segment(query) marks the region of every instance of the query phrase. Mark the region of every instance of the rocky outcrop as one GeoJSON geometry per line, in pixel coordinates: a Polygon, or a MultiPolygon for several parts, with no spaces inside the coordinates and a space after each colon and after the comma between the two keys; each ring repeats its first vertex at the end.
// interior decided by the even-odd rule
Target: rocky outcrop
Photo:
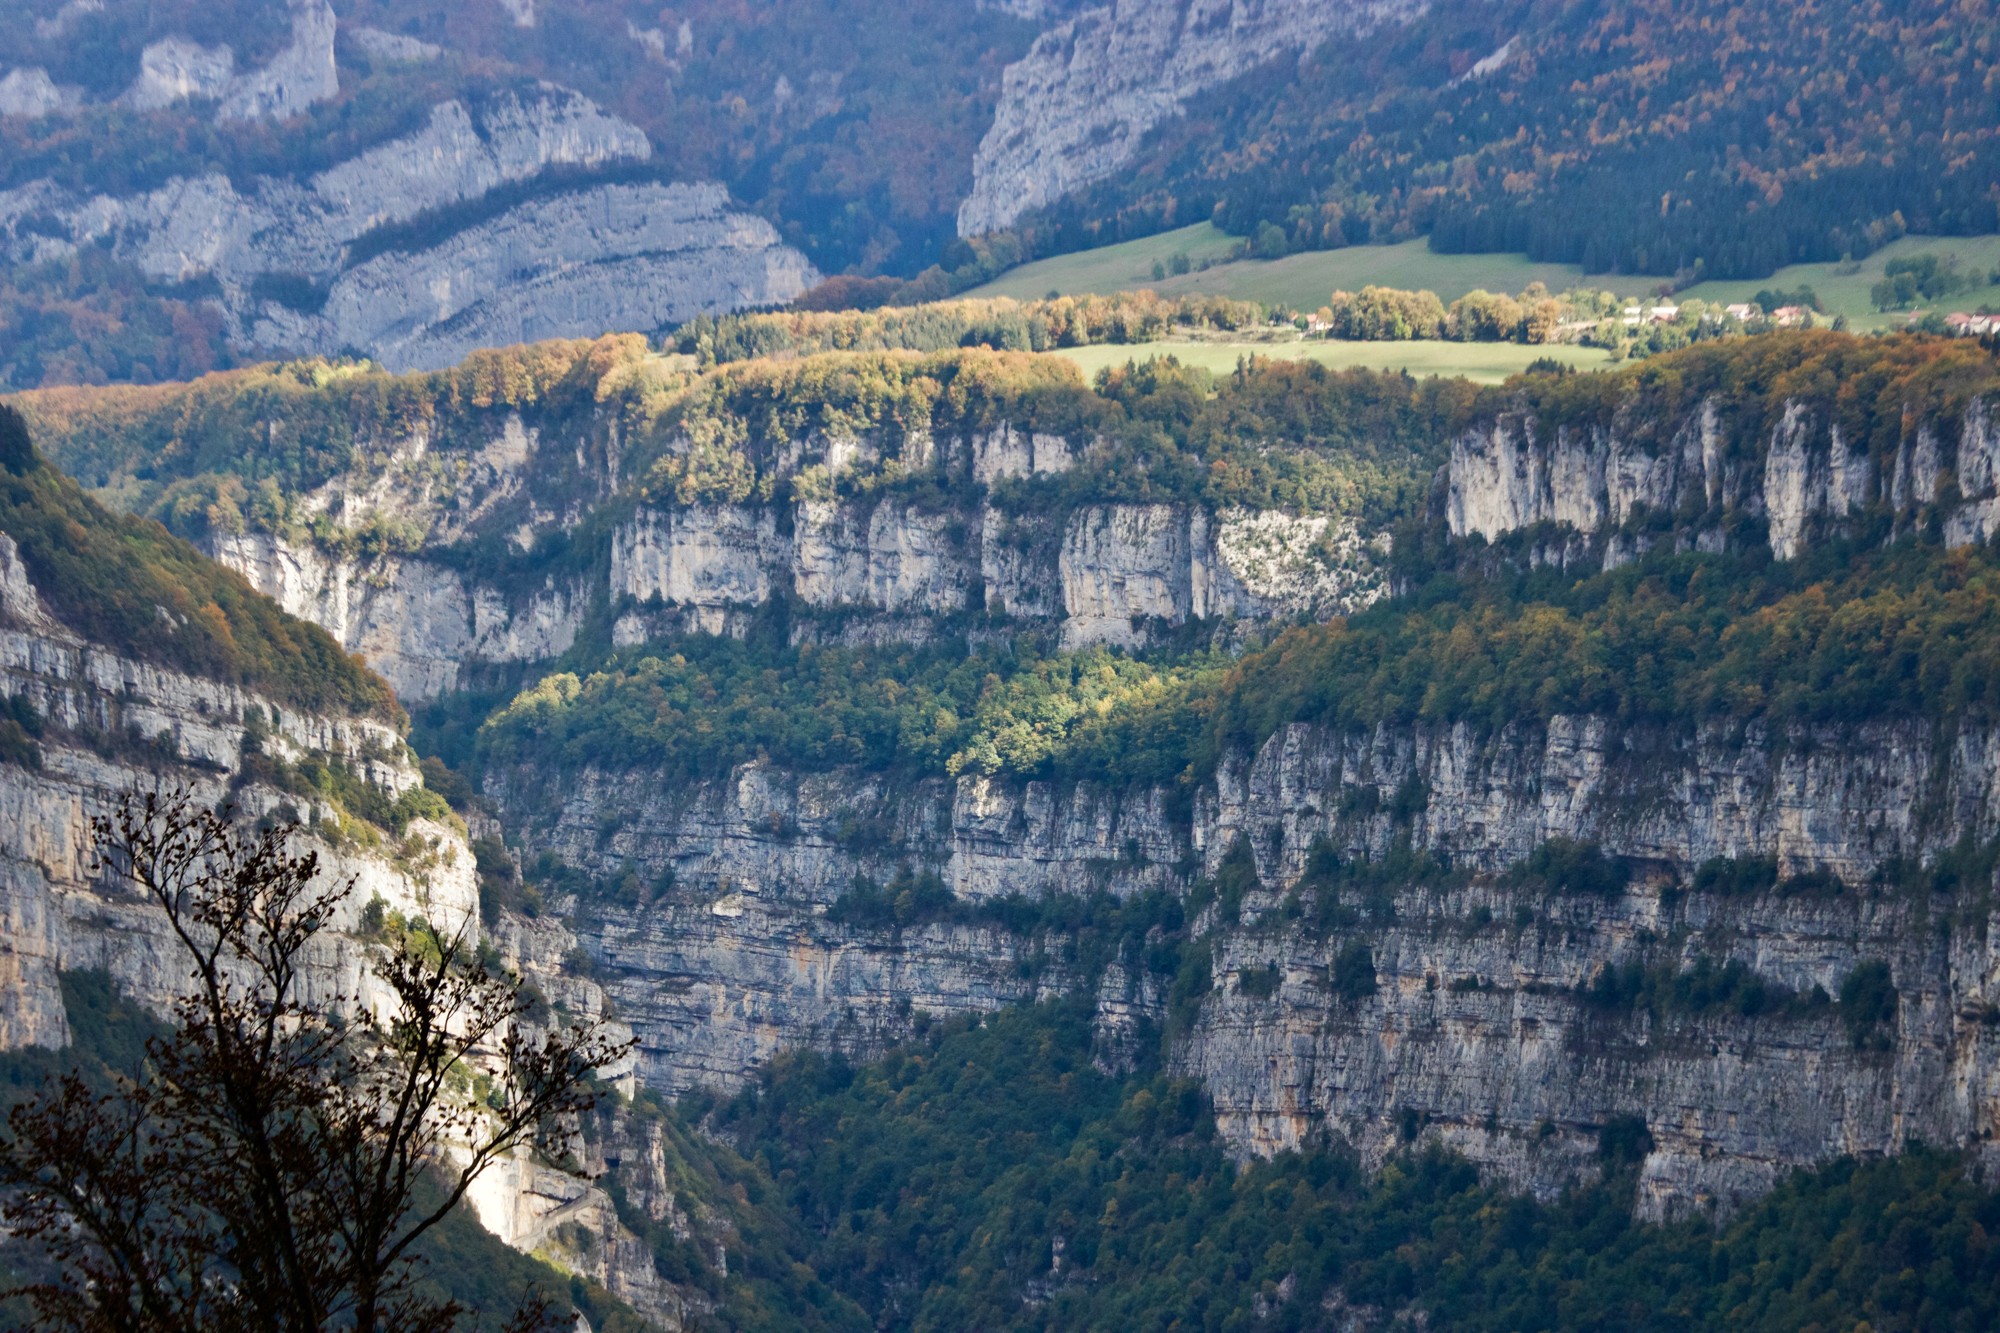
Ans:
{"type": "Polygon", "coordinates": [[[567,192],[527,203],[418,253],[391,252],[340,274],[317,315],[265,303],[250,332],[256,345],[294,352],[327,352],[358,345],[391,370],[440,368],[456,363],[475,350],[559,337],[672,327],[695,316],[787,302],[819,280],[810,264],[761,219],[731,211],[723,188],[713,185],[618,184],[567,192]]]}
{"type": "Polygon", "coordinates": [[[968,608],[1018,618],[1060,620],[1065,647],[1143,645],[1151,627],[1230,618],[1260,619],[1353,610],[1374,600],[1384,590],[1376,556],[1351,523],[1323,516],[1295,516],[1276,511],[1212,511],[1189,505],[1102,505],[1079,507],[1053,528],[1046,516],[1013,515],[985,504],[970,512],[921,508],[891,497],[875,501],[804,501],[783,516],[752,505],[643,511],[616,532],[612,549],[611,596],[683,611],[683,623],[722,633],[733,612],[749,611],[788,586],[804,607],[948,617],[968,608]]]}
{"type": "MultiPolygon", "coordinates": [[[[939,924],[869,935],[824,917],[856,876],[884,882],[901,866],[931,867],[960,902],[1104,890],[1181,892],[1247,848],[1262,886],[1245,899],[1243,924],[1213,920],[1213,984],[1174,1060],[1215,1095],[1223,1130],[1247,1152],[1269,1152],[1336,1132],[1377,1155],[1421,1131],[1522,1183],[1546,1190],[1595,1169],[1597,1133],[1615,1117],[1643,1119],[1655,1141],[1644,1172],[1649,1210],[1734,1204],[1792,1166],[1847,1152],[1894,1151],[1906,1133],[1978,1143],[2000,1115],[1999,957],[1991,953],[1982,892],[1930,904],[1871,887],[1903,867],[2000,834],[2000,734],[1977,730],[1940,738],[1919,727],[1621,735],[1597,718],[1562,718],[1485,737],[1464,728],[1344,736],[1301,724],[1228,761],[1186,809],[1168,791],[967,777],[911,783],[856,772],[803,776],[752,764],[721,782],[686,786],[642,772],[505,773],[487,789],[528,846],[633,885],[672,885],[644,906],[611,898],[578,906],[572,925],[642,1042],[641,1075],[654,1086],[735,1085],[753,1064],[789,1044],[865,1050],[907,1032],[914,1013],[989,1008],[1030,994],[1015,966],[1034,946],[997,928],[939,924]],[[1887,962],[1903,1001],[1892,1046],[1860,1045],[1837,1005],[1667,1014],[1604,1007],[1586,993],[1607,965],[1691,966],[1739,961],[1778,993],[1833,993],[1863,963],[1887,962]],[[1597,895],[1514,890],[1501,872],[1553,838],[1594,845],[1638,868],[1632,889],[1597,895]],[[1380,860],[1403,838],[1457,869],[1448,886],[1342,891],[1309,876],[1316,856],[1380,860]],[[1782,876],[1821,872],[1851,887],[1730,898],[1686,888],[1714,857],[1773,860],[1782,876]],[[1340,929],[1303,925],[1283,904],[1302,881],[1311,916],[1329,894],[1340,929]],[[1341,956],[1358,942],[1369,948],[1370,985],[1356,985],[1341,956]],[[1275,987],[1240,987],[1238,975],[1276,964],[1275,987]]],[[[1113,1027],[1162,1018],[1159,995],[1128,976],[1106,1010],[1113,1027]]],[[[1083,985],[1087,978],[1039,971],[1041,989],[1083,985]]]]}
{"type": "Polygon", "coordinates": [[[234,77],[234,54],[227,46],[207,47],[183,38],[167,38],[149,45],[142,51],[139,74],[123,96],[124,102],[140,111],[155,110],[184,101],[217,101],[227,92],[234,77]]]}
{"type": "Polygon", "coordinates": [[[0,77],[0,116],[40,117],[62,109],[68,100],[43,68],[17,68],[0,77]]]}
{"type": "Polygon", "coordinates": [[[238,74],[230,47],[205,47],[184,38],[171,37],[148,45],[142,53],[139,73],[120,100],[139,110],[154,110],[186,101],[216,101],[218,121],[284,120],[303,113],[316,103],[337,96],[339,89],[335,60],[336,17],[326,0],[293,0],[291,42],[264,66],[238,74]]]}
{"type": "MultiPolygon", "coordinates": [[[[84,244],[102,244],[161,284],[213,280],[237,341],[257,349],[332,354],[360,348],[395,369],[449,365],[474,348],[550,337],[657,328],[702,313],[785,302],[819,277],[763,220],[731,211],[721,187],[703,184],[531,184],[554,170],[597,170],[646,162],[652,147],[642,132],[575,93],[546,84],[491,96],[476,109],[458,100],[436,106],[424,127],[301,180],[269,176],[240,185],[222,174],[175,178],[157,189],[129,197],[82,194],[42,181],[0,193],[0,256],[20,266],[62,259],[84,244]],[[503,187],[527,194],[485,213],[383,243],[380,232],[475,203],[503,187]]],[[[148,53],[158,70],[147,97],[214,94],[212,61],[184,43],[148,53]]],[[[291,97],[299,85],[289,64],[282,80],[242,94],[254,101],[291,97]]]]}
{"type": "Polygon", "coordinates": [[[335,16],[329,0],[293,0],[292,41],[265,66],[235,79],[222,99],[217,114],[220,120],[281,120],[300,114],[316,103],[338,95],[339,86],[335,63],[335,16]]]}
{"type": "Polygon", "coordinates": [[[1785,402],[1759,438],[1747,441],[1723,419],[1730,406],[1711,396],[1677,421],[1640,420],[1629,410],[1601,423],[1545,425],[1527,411],[1506,412],[1455,440],[1446,478],[1443,515],[1453,536],[1493,539],[1544,523],[1596,539],[1591,549],[1609,568],[1661,538],[1639,520],[1672,515],[1669,540],[1694,549],[1720,550],[1732,518],[1753,519],[1777,559],[1794,559],[1820,534],[1850,530],[1850,520],[1875,507],[1905,528],[1934,509],[1948,544],[1959,545],[1990,540],[2000,511],[1994,465],[2000,446],[1993,402],[1980,397],[1965,406],[1953,439],[1941,438],[1937,420],[1915,419],[1893,453],[1879,458],[1862,442],[1849,439],[1825,408],[1797,400],[1785,402]]]}
{"type": "Polygon", "coordinates": [[[1421,8],[1411,0],[1204,0],[1172,6],[1143,0],[1115,0],[1081,10],[1040,37],[1025,57],[1006,68],[996,117],[974,156],[974,188],[957,213],[959,235],[972,236],[1005,228],[1024,212],[1053,203],[1075,189],[1105,179],[1134,157],[1148,131],[1181,111],[1188,99],[1284,55],[1303,54],[1332,39],[1405,18],[1421,8]]]}

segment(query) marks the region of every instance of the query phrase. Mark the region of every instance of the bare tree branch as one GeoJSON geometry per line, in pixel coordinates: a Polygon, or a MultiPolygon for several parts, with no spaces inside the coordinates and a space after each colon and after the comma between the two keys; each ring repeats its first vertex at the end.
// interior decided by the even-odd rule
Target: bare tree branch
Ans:
{"type": "MultiPolygon", "coordinates": [[[[464,1312],[418,1290],[417,1242],[456,1208],[481,1173],[504,1156],[535,1148],[594,1101],[589,1075],[630,1051],[593,1022],[529,1033],[522,983],[484,967],[465,928],[448,938],[418,921],[381,948],[374,970],[390,1001],[380,1019],[355,995],[307,1003],[300,986],[353,882],[326,882],[314,852],[294,853],[295,825],[249,833],[176,791],[134,796],[92,827],[102,872],[157,904],[189,968],[186,992],[173,1004],[173,1036],[148,1043],[149,1071],[100,1095],[70,1077],[14,1111],[0,1155],[0,1204],[6,1226],[44,1249],[60,1278],[23,1288],[46,1328],[148,1330],[451,1330],[464,1312]],[[417,1195],[427,1176],[443,1184],[443,1202],[419,1211],[417,1195]]],[[[510,1327],[528,1330],[546,1322],[547,1304],[530,1301],[510,1327]]]]}

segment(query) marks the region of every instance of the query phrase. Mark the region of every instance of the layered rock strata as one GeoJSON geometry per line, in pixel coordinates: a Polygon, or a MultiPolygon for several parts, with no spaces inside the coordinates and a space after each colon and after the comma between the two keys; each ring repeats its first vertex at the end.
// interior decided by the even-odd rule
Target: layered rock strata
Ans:
{"type": "MultiPolygon", "coordinates": [[[[358,348],[396,370],[448,366],[475,348],[545,338],[664,327],[701,314],[786,302],[818,280],[817,272],[763,220],[731,210],[725,191],[713,184],[575,180],[575,174],[639,169],[653,154],[644,133],[569,90],[545,84],[492,95],[476,107],[455,99],[433,107],[425,126],[302,179],[262,177],[240,184],[220,173],[179,177],[140,195],[84,194],[45,180],[0,192],[0,257],[17,266],[51,262],[98,243],[160,284],[212,283],[238,343],[267,351],[335,355],[358,348]]],[[[283,115],[311,81],[283,61],[251,79],[210,79],[197,49],[149,50],[148,98],[225,94],[225,114],[283,115]]],[[[326,74],[331,75],[331,15],[328,11],[326,74]]],[[[31,98],[24,83],[10,98],[31,98]]]]}
{"type": "MultiPolygon", "coordinates": [[[[638,505],[609,529],[596,556],[535,577],[541,541],[571,542],[594,508],[620,500],[621,442],[603,423],[497,412],[481,438],[444,444],[423,431],[367,443],[368,461],[295,498],[297,516],[353,533],[385,528],[415,536],[401,552],[358,555],[353,544],[269,531],[209,532],[207,550],[293,614],[315,621],[368,661],[408,700],[436,698],[490,666],[547,661],[569,650],[596,603],[612,608],[614,642],[625,647],[675,632],[734,633],[774,598],[827,619],[830,633],[868,641],[926,639],[943,621],[968,614],[1055,625],[1065,647],[1142,647],[1161,630],[1201,621],[1310,619],[1359,609],[1383,595],[1386,540],[1339,516],[1173,504],[1100,504],[1033,512],[999,506],[982,484],[956,506],[914,501],[891,487],[858,496],[773,503],[638,505]],[[473,573],[452,551],[502,533],[520,574],[473,573]]],[[[939,443],[985,484],[1064,471],[1088,449],[1058,437],[1001,428],[939,443]]],[[[790,474],[845,459],[856,467],[876,453],[867,441],[809,441],[798,449],[790,474]]]]}
{"type": "MultiPolygon", "coordinates": [[[[304,1003],[370,1009],[392,1003],[366,943],[365,916],[372,906],[478,938],[481,912],[473,857],[460,827],[418,818],[399,835],[362,828],[332,805],[254,780],[244,762],[252,753],[280,763],[335,763],[393,796],[422,781],[398,730],[373,718],[302,711],[250,690],[140,661],[77,634],[44,606],[10,537],[0,532],[0,696],[39,719],[31,760],[0,760],[0,1048],[65,1045],[70,1037],[58,973],[67,970],[102,970],[122,992],[163,1011],[187,983],[187,963],[157,908],[104,877],[94,863],[91,819],[113,813],[125,793],[184,787],[204,806],[231,806],[247,820],[272,816],[305,820],[305,845],[320,855],[323,876],[353,883],[327,930],[315,937],[300,984],[304,1003]]],[[[666,1329],[680,1329],[704,1299],[660,1279],[647,1249],[622,1225],[603,1188],[523,1152],[479,1178],[472,1200],[480,1217],[503,1241],[586,1272],[666,1329]]],[[[608,1017],[602,989],[570,972],[573,936],[503,916],[496,940],[503,957],[570,1015],[608,1017]]],[[[582,1161],[600,1175],[616,1145],[598,1137],[575,1145],[582,1161]]],[[[626,1176],[671,1207],[674,1198],[657,1171],[626,1176]]],[[[599,1071],[631,1092],[630,1066],[599,1071]]],[[[641,1150],[624,1156],[643,1169],[645,1128],[631,1128],[641,1150]]]]}

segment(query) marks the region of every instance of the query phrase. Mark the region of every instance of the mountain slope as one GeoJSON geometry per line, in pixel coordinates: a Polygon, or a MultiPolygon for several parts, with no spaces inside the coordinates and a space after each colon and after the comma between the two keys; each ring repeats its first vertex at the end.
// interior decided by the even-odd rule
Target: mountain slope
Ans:
{"type": "Polygon", "coordinates": [[[660,328],[695,315],[792,302],[827,273],[893,276],[830,286],[814,303],[932,297],[978,283],[1019,260],[1213,218],[1261,255],[1427,235],[1441,251],[1520,251],[1601,271],[1754,279],[1786,264],[1861,255],[1902,234],[1995,232],[1991,5],[1675,6],[1644,0],[1449,0],[1428,6],[1240,0],[1175,8],[1143,4],[737,6],[704,0],[667,11],[633,0],[393,4],[233,0],[216,7],[32,0],[0,20],[0,319],[12,335],[4,371],[12,385],[183,377],[264,354],[365,352],[395,368],[444,366],[482,345],[660,328]]]}
{"type": "MultiPolygon", "coordinates": [[[[660,1090],[736,1085],[790,1044],[870,1055],[921,1020],[1058,993],[1091,996],[1112,1049],[1146,1023],[1170,1024],[1169,1068],[1203,1082],[1228,1142],[1264,1154],[1335,1128],[1375,1163],[1402,1141],[1405,1108],[1432,1141],[1538,1190],[1593,1172],[1603,1125],[1636,1115],[1653,1138],[1638,1179],[1646,1213],[1735,1206],[1795,1165],[1902,1142],[1976,1143],[1993,1117],[1989,898],[2000,815],[1991,684],[1995,363],[1973,344],[1819,333],[1705,344],[1608,376],[1529,375],[1500,390],[1250,365],[1219,382],[1163,365],[1082,385],[1064,368],[1022,354],[853,352],[695,368],[617,341],[485,356],[446,376],[220,380],[187,389],[30,399],[65,457],[233,556],[281,587],[370,587],[378,642],[430,643],[422,733],[465,768],[520,854],[519,893],[563,921],[642,1040],[641,1077],[660,1090]],[[202,442],[273,434],[298,443],[271,481],[328,497],[316,520],[222,498],[244,462],[202,442]],[[1180,951],[1093,962],[1077,932],[1117,904],[1178,903],[1180,951]],[[455,627],[529,623],[560,604],[571,636],[496,652],[455,627]],[[389,495],[409,535],[377,543],[389,495]],[[447,573],[463,604],[412,595],[447,573]]],[[[932,317],[810,317],[786,336],[936,337],[932,317]]],[[[713,336],[755,340],[785,322],[751,320],[713,336]]],[[[298,605],[333,622],[337,604],[312,591],[298,605]]]]}
{"type": "Polygon", "coordinates": [[[1208,219],[1256,241],[1263,255],[1426,234],[1444,252],[1513,251],[1602,271],[1758,278],[1785,264],[1860,255],[1903,233],[1962,234],[2000,231],[1990,186],[2000,145],[1993,132],[1993,8],[1936,3],[1758,7],[1724,3],[1549,3],[1433,5],[1423,17],[1354,43],[1329,43],[1189,102],[1185,116],[1163,123],[1109,183],[1081,191],[1022,224],[1040,252],[1208,219]]]}

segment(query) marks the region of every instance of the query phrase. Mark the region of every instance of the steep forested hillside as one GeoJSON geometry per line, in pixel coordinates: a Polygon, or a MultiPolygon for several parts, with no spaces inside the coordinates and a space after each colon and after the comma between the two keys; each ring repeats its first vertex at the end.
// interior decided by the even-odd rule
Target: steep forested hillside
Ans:
{"type": "Polygon", "coordinates": [[[1444,252],[1515,251],[1601,270],[1757,278],[1784,264],[1863,254],[1904,231],[1969,234],[2000,230],[1993,187],[2000,148],[1994,129],[1995,14],[1991,5],[1850,3],[1795,6],[1549,0],[1493,6],[1434,6],[1424,18],[1353,45],[1326,45],[1275,76],[1260,73],[1207,96],[1160,130],[1132,169],[1051,209],[1034,246],[1042,252],[1212,217],[1270,254],[1427,234],[1444,252]]]}
{"type": "Polygon", "coordinates": [[[682,1106],[616,1111],[592,1132],[619,1163],[606,1192],[657,1274],[712,1303],[724,1326],[1054,1327],[1170,1321],[1199,1305],[1205,1326],[1376,1327],[1419,1312],[1449,1327],[1980,1327],[1992,1201],[1976,1173],[1992,1106],[1945,1090],[1984,1084],[1995,1059],[1992,925],[2000,812],[2000,362],[1976,341],[1804,331],[1711,341],[1598,376],[1543,369],[1496,388],[1251,361],[1220,377],[1162,361],[1083,379],[1063,360],[960,343],[1113,339],[1189,310],[1142,300],[735,317],[692,325],[670,353],[629,337],[511,349],[426,375],[318,361],[224,373],[185,387],[45,391],[20,400],[50,448],[103,493],[189,534],[371,652],[410,691],[431,770],[478,826],[481,903],[504,946],[543,958],[552,994],[611,1005],[640,1037],[639,1081],[682,1106]]]}
{"type": "MultiPolygon", "coordinates": [[[[467,232],[483,254],[501,218],[527,256],[553,256],[575,240],[576,215],[551,203],[640,186],[651,230],[610,243],[620,260],[661,257],[691,224],[657,192],[669,183],[710,182],[773,225],[778,269],[645,271],[613,292],[672,292],[676,316],[593,289],[564,303],[496,278],[542,322],[490,310],[496,343],[542,331],[653,328],[693,312],[790,301],[819,273],[850,275],[813,296],[818,306],[937,298],[1024,259],[1212,218],[1261,255],[1428,235],[1441,251],[1519,251],[1596,270],[1758,278],[1787,263],[1862,254],[1903,233],[1997,231],[1990,5],[1667,5],[1646,0],[1456,0],[1427,7],[1253,7],[1233,29],[1070,3],[945,6],[689,3],[665,10],[633,0],[495,0],[474,4],[77,4],[32,0],[0,16],[0,236],[9,246],[0,307],[9,345],[0,369],[12,384],[162,380],[238,362],[256,348],[375,350],[425,283],[418,257],[467,232]],[[299,218],[297,199],[267,215],[256,210],[329,171],[355,226],[250,262],[245,255],[299,218]],[[511,104],[580,95],[599,119],[589,134],[539,132],[482,182],[469,158],[523,126],[511,104]],[[477,130],[441,152],[453,169],[421,186],[361,162],[370,150],[432,132],[447,107],[477,130]],[[960,201],[1010,193],[997,171],[1046,207],[953,235],[960,201]],[[1068,98],[1081,98],[1118,144],[1067,140],[1068,98]],[[1141,81],[1092,101],[1086,88],[1106,57],[1141,81]],[[170,247],[149,251],[144,234],[192,202],[170,247]],[[230,222],[219,180],[240,192],[253,219],[230,222]],[[393,263],[340,286],[344,269],[390,257],[393,263]],[[132,211],[123,229],[105,221],[105,199],[132,211]],[[149,193],[199,179],[193,195],[149,193]]],[[[479,339],[415,362],[443,365],[479,339]]]]}
{"type": "Polygon", "coordinates": [[[0,531],[16,550],[39,597],[72,628],[101,643],[114,644],[139,657],[227,683],[245,685],[306,708],[350,710],[397,718],[401,711],[385,685],[345,653],[320,627],[285,616],[272,602],[153,521],[108,512],[36,453],[19,413],[0,406],[0,531]]]}

